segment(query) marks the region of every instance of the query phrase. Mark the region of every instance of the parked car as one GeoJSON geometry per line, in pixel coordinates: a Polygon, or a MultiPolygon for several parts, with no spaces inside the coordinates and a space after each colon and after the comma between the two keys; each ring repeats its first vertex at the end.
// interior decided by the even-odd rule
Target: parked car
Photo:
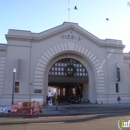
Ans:
{"type": "Polygon", "coordinates": [[[70,97],[68,100],[69,103],[80,103],[80,97],[70,97]]]}

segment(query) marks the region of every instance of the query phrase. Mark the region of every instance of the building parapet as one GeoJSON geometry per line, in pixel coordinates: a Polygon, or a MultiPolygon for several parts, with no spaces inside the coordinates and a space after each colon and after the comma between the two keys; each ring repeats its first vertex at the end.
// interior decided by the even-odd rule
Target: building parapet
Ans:
{"type": "Polygon", "coordinates": [[[1,43],[0,44],[0,50],[2,51],[6,51],[6,46],[8,45],[1,43]]]}
{"type": "Polygon", "coordinates": [[[124,53],[124,58],[127,59],[125,58],[130,59],[130,53],[124,53]]]}
{"type": "Polygon", "coordinates": [[[123,45],[121,40],[109,39],[104,39],[106,40],[100,39],[84,29],[77,24],[75,23],[65,22],[61,25],[48,30],[46,30],[42,32],[38,33],[32,33],[31,31],[17,30],[10,29],[7,35],[6,36],[7,41],[9,39],[18,39],[33,40],[42,40],[42,39],[53,35],[67,29],[72,29],[80,32],[85,36],[86,36],[100,45],[103,46],[123,48],[126,46],[123,45]]]}

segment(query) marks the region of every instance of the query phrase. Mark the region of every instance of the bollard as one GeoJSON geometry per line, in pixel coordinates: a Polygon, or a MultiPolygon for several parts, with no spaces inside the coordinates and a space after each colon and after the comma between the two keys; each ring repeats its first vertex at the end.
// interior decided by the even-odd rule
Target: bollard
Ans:
{"type": "Polygon", "coordinates": [[[58,108],[58,101],[56,99],[56,111],[58,108]]]}

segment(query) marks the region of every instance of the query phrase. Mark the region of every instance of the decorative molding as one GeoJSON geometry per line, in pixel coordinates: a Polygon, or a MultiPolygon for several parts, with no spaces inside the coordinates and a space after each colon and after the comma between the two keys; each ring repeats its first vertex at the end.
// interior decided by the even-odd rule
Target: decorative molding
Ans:
{"type": "Polygon", "coordinates": [[[34,89],[40,88],[38,89],[43,89],[43,85],[44,75],[45,69],[47,66],[50,60],[54,59],[52,58],[54,57],[61,52],[71,51],[76,52],[77,52],[83,55],[90,60],[90,61],[93,65],[97,79],[96,86],[98,87],[96,88],[97,92],[104,93],[105,91],[105,81],[104,72],[100,62],[98,58],[96,57],[94,53],[89,50],[85,47],[77,44],[73,42],[66,42],[68,43],[61,44],[54,46],[48,50],[42,55],[37,64],[35,69],[34,78],[34,89]],[[102,89],[102,90],[99,89],[103,88],[102,89]],[[43,80],[39,80],[42,79],[43,79],[43,80]]]}
{"type": "MultiPolygon", "coordinates": [[[[106,46],[111,47],[122,48],[122,50],[125,46],[123,45],[121,40],[109,39],[107,39],[103,40],[98,38],[92,34],[81,27],[76,23],[69,22],[68,24],[68,22],[64,22],[63,24],[58,26],[42,32],[40,33],[33,33],[30,31],[20,30],[16,30],[10,29],[8,33],[8,34],[5,35],[7,40],[14,39],[12,40],[17,39],[30,41],[34,40],[38,41],[56,34],[57,34],[61,33],[60,34],[58,37],[60,37],[62,38],[61,39],[76,40],[77,40],[77,42],[83,39],[79,36],[73,37],[75,36],[68,34],[69,35],[64,35],[63,33],[62,37],[61,36],[62,31],[70,30],[74,29],[73,30],[80,33],[86,37],[94,41],[99,45],[106,47],[106,46]]],[[[26,45],[29,46],[30,46],[30,44],[26,45]]]]}

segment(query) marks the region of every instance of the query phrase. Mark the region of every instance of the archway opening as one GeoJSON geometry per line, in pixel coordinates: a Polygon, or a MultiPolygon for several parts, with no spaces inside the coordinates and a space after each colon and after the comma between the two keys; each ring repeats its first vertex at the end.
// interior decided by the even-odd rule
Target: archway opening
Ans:
{"type": "Polygon", "coordinates": [[[62,104],[69,103],[80,103],[84,101],[82,100],[84,96],[89,96],[83,94],[83,90],[88,91],[88,86],[89,80],[87,71],[83,64],[82,64],[78,61],[75,59],[69,58],[65,58],[60,60],[59,60],[52,65],[49,71],[48,78],[48,96],[52,98],[54,103],[55,97],[56,95],[58,98],[58,102],[62,104]],[[72,101],[72,99],[77,99],[74,101],[72,101]]]}

